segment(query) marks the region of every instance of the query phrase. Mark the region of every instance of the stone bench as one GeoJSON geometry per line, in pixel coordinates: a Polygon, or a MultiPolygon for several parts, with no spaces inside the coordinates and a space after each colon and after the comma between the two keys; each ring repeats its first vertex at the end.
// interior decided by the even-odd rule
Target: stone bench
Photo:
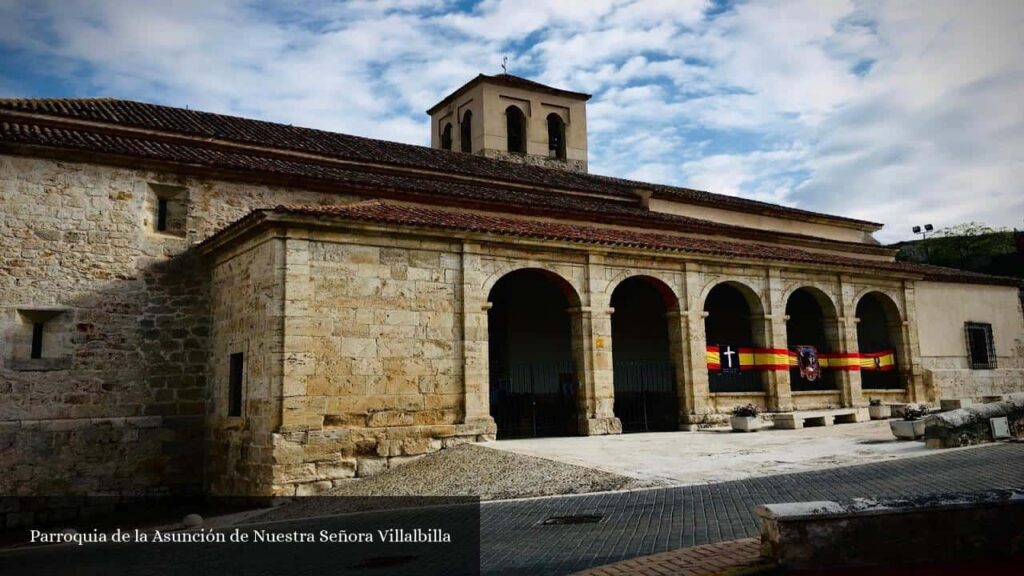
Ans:
{"type": "Polygon", "coordinates": [[[834,424],[854,423],[868,421],[870,417],[867,408],[850,408],[836,410],[814,411],[805,411],[775,414],[772,417],[775,428],[786,429],[797,429],[820,426],[830,426],[834,424]]]}
{"type": "Polygon", "coordinates": [[[937,495],[900,499],[805,502],[763,505],[756,508],[760,528],[762,557],[788,570],[817,570],[848,567],[883,566],[957,562],[981,558],[1003,558],[1024,553],[1020,537],[1020,526],[1024,525],[1024,492],[1012,490],[994,490],[972,494],[937,495]]]}

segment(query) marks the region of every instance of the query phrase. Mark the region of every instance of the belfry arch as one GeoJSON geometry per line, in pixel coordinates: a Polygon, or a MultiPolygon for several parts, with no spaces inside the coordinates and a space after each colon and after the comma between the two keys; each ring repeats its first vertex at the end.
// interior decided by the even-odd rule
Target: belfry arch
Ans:
{"type": "Polygon", "coordinates": [[[561,277],[549,271],[532,268],[525,268],[510,272],[499,279],[489,291],[488,334],[490,412],[496,423],[498,438],[562,436],[578,433],[577,417],[580,380],[573,356],[573,333],[579,329],[571,325],[578,319],[570,313],[570,309],[578,309],[581,301],[572,286],[561,277]]]}
{"type": "Polygon", "coordinates": [[[715,286],[709,291],[704,303],[705,319],[705,337],[708,349],[717,348],[720,360],[718,367],[708,369],[710,392],[763,392],[765,388],[766,373],[762,370],[753,370],[740,362],[740,353],[744,352],[744,358],[753,357],[748,351],[754,348],[763,348],[767,346],[762,303],[756,293],[746,285],[735,282],[723,282],[715,286]]]}
{"type": "Polygon", "coordinates": [[[670,288],[661,281],[648,276],[631,276],[617,285],[611,296],[612,316],[612,348],[615,416],[620,419],[624,432],[672,431],[679,430],[678,389],[672,355],[673,342],[668,317],[679,310],[678,301],[670,288]]]}
{"type": "Polygon", "coordinates": [[[897,389],[905,387],[901,375],[900,364],[903,354],[902,320],[898,306],[890,297],[880,292],[875,291],[865,294],[858,302],[856,308],[858,349],[861,356],[861,385],[863,389],[897,389]]]}
{"type": "MultiPolygon", "coordinates": [[[[837,311],[831,299],[817,287],[802,287],[795,290],[789,295],[786,305],[786,314],[787,346],[790,351],[797,351],[798,361],[801,356],[799,350],[813,349],[813,353],[817,355],[839,352],[839,332],[837,311]]],[[[816,371],[807,366],[798,365],[790,368],[791,390],[798,391],[837,390],[837,381],[835,370],[819,366],[823,363],[818,359],[819,367],[816,371]]]]}

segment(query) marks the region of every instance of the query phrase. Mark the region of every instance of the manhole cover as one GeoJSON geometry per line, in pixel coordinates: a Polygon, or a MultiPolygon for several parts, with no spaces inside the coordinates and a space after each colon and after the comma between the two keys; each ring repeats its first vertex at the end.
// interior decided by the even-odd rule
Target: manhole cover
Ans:
{"type": "Polygon", "coordinates": [[[553,516],[546,519],[541,523],[544,525],[557,525],[580,524],[590,524],[597,523],[602,519],[602,515],[594,514],[585,514],[581,515],[553,516]]]}

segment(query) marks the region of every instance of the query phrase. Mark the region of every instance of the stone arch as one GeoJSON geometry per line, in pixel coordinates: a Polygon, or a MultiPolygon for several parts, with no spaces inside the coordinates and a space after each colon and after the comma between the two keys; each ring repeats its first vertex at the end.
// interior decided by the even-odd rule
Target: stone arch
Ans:
{"type": "Polygon", "coordinates": [[[565,122],[559,114],[552,112],[546,118],[548,137],[548,146],[549,154],[560,160],[566,160],[566,131],[565,122]]]}
{"type": "Polygon", "coordinates": [[[716,346],[722,358],[720,369],[708,369],[709,390],[714,393],[723,392],[764,392],[767,381],[767,372],[742,370],[740,353],[743,348],[768,348],[766,321],[763,302],[754,288],[745,282],[728,279],[714,282],[704,290],[701,306],[705,313],[704,324],[705,343],[709,346],[716,346]],[[738,370],[733,370],[734,362],[738,370]]]}
{"type": "Polygon", "coordinates": [[[884,298],[894,307],[896,313],[901,321],[906,321],[906,316],[901,297],[897,296],[890,290],[874,287],[868,287],[862,289],[856,293],[852,301],[854,311],[866,295],[875,293],[884,298]]]}
{"type": "Polygon", "coordinates": [[[699,294],[698,299],[693,305],[703,307],[711,290],[722,284],[728,284],[738,289],[744,296],[751,308],[752,312],[763,315],[766,312],[760,287],[756,286],[748,280],[743,278],[715,277],[706,283],[699,294]]]}
{"type": "Polygon", "coordinates": [[[903,376],[906,366],[906,349],[904,345],[903,318],[897,302],[889,295],[882,291],[869,289],[860,294],[855,301],[855,312],[857,319],[857,339],[858,347],[863,359],[874,359],[873,354],[892,351],[895,356],[893,365],[883,365],[879,359],[873,367],[861,368],[862,389],[896,389],[905,387],[903,376]]]}
{"type": "Polygon", "coordinates": [[[465,153],[469,153],[472,152],[472,119],[473,115],[471,110],[466,110],[460,122],[460,150],[465,153]]]}
{"type": "Polygon", "coordinates": [[[555,269],[540,262],[531,262],[525,263],[506,263],[497,267],[496,271],[487,277],[481,287],[481,293],[488,298],[495,285],[504,277],[519,270],[536,270],[555,278],[566,292],[574,306],[582,306],[582,291],[573,280],[555,269]]]}
{"type": "MultiPolygon", "coordinates": [[[[841,342],[838,307],[835,300],[821,287],[810,284],[801,284],[788,291],[783,301],[787,318],[787,346],[790,350],[803,346],[811,346],[819,353],[840,352],[841,342]]],[[[817,374],[805,375],[799,367],[792,367],[790,373],[792,391],[835,390],[839,381],[834,370],[822,369],[817,374]]]]}
{"type": "Polygon", "coordinates": [[[499,437],[557,436],[575,434],[579,428],[578,410],[584,373],[577,357],[578,341],[581,330],[580,299],[573,286],[561,276],[549,270],[533,267],[519,267],[498,277],[488,291],[488,382],[490,412],[495,421],[499,437]]]}
{"type": "Polygon", "coordinates": [[[611,316],[611,344],[615,416],[621,421],[624,432],[675,431],[679,429],[679,388],[673,351],[680,347],[678,324],[679,301],[671,287],[659,278],[643,274],[633,274],[614,285],[609,303],[614,310],[611,316]]]}
{"type": "Polygon", "coordinates": [[[441,132],[441,148],[448,151],[452,150],[453,134],[453,128],[451,122],[446,122],[441,132]]]}
{"type": "Polygon", "coordinates": [[[797,282],[788,286],[783,293],[782,302],[784,307],[794,293],[800,290],[806,290],[810,293],[824,310],[830,310],[833,318],[838,318],[839,310],[839,299],[835,293],[834,288],[817,282],[797,282]]]}
{"type": "Polygon", "coordinates": [[[513,104],[508,106],[505,111],[506,121],[506,135],[507,151],[510,153],[523,154],[527,153],[527,121],[524,112],[517,106],[513,104]]]}
{"type": "Polygon", "coordinates": [[[642,277],[647,279],[656,285],[663,296],[670,299],[674,305],[676,310],[682,309],[682,300],[675,286],[679,283],[675,279],[659,271],[651,270],[638,271],[636,270],[620,270],[608,283],[604,296],[604,300],[611,308],[611,299],[616,289],[623,282],[635,277],[642,277]]]}

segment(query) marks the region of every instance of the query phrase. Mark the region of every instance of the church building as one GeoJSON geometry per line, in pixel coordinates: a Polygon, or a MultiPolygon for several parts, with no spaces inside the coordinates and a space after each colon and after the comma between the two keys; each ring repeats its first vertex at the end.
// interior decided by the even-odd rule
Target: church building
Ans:
{"type": "Polygon", "coordinates": [[[940,398],[974,398],[1024,390],[1024,318],[1016,280],[901,262],[872,236],[882,224],[700,191],[589,173],[587,153],[587,95],[504,74],[479,75],[430,108],[430,148],[183,109],[115,99],[0,99],[0,106],[0,493],[8,495],[102,494],[124,496],[174,494],[273,496],[323,493],[353,477],[368,476],[455,444],[505,438],[691,430],[721,421],[738,405],[753,404],[770,413],[866,406],[870,400],[936,404],[940,398]]]}

